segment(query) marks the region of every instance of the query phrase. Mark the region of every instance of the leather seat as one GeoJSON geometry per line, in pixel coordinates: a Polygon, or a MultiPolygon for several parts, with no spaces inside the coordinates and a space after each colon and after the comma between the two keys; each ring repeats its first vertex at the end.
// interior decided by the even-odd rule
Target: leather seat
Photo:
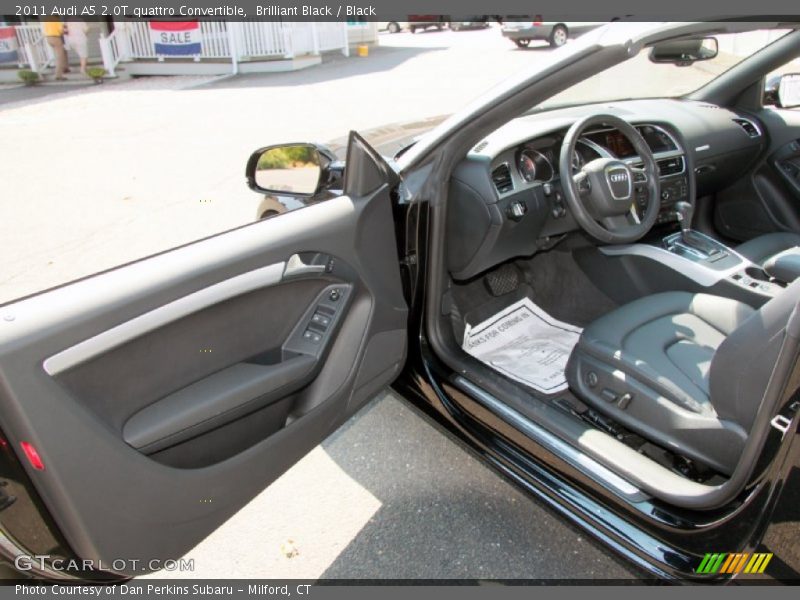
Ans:
{"type": "Polygon", "coordinates": [[[770,275],[784,282],[789,283],[800,277],[800,234],[785,232],[779,232],[759,236],[736,247],[737,252],[757,265],[761,266],[770,275]]]}
{"type": "Polygon", "coordinates": [[[567,376],[571,389],[595,410],[673,452],[701,462],[726,475],[731,474],[737,463],[778,356],[787,325],[800,297],[800,279],[757,310],[741,302],[711,295],[671,292],[648,296],[623,306],[596,320],[584,330],[567,366],[567,376]]]}

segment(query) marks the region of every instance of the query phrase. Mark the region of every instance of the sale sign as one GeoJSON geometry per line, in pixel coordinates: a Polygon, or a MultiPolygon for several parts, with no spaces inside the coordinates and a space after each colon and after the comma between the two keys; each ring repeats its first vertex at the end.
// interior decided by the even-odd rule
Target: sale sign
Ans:
{"type": "Polygon", "coordinates": [[[201,35],[200,22],[150,22],[149,25],[151,38],[156,54],[160,56],[198,56],[201,52],[201,35]]]}
{"type": "Polygon", "coordinates": [[[15,29],[14,27],[0,27],[0,63],[19,62],[18,53],[18,48],[15,29]]]}

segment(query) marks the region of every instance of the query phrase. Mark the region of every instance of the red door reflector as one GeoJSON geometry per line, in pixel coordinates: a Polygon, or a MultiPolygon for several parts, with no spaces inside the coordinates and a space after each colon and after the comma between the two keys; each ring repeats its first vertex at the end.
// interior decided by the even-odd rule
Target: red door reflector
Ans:
{"type": "Polygon", "coordinates": [[[37,470],[44,470],[44,464],[38,452],[34,446],[28,442],[23,442],[20,443],[23,451],[33,468],[37,470]]]}

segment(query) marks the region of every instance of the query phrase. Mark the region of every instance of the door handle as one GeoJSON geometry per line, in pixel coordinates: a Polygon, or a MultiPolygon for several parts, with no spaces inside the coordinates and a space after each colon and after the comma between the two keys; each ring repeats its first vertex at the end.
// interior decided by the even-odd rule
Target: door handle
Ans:
{"type": "Polygon", "coordinates": [[[328,261],[326,259],[324,264],[305,263],[299,254],[294,254],[287,260],[284,270],[283,277],[285,278],[311,274],[322,273],[326,271],[326,265],[328,261]]]}

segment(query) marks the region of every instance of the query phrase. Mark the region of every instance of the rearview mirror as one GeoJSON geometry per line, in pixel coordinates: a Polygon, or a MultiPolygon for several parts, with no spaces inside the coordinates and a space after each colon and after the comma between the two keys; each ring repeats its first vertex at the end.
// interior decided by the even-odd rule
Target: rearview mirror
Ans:
{"type": "Polygon", "coordinates": [[[713,59],[718,55],[718,43],[716,38],[712,37],[688,38],[666,41],[655,44],[651,49],[649,56],[650,61],[656,63],[668,63],[680,66],[689,66],[695,62],[713,59]]]}
{"type": "Polygon", "coordinates": [[[246,173],[250,188],[257,192],[297,196],[310,196],[316,193],[319,189],[323,166],[323,160],[316,146],[309,144],[288,144],[263,148],[253,153],[248,161],[246,173]]]}

